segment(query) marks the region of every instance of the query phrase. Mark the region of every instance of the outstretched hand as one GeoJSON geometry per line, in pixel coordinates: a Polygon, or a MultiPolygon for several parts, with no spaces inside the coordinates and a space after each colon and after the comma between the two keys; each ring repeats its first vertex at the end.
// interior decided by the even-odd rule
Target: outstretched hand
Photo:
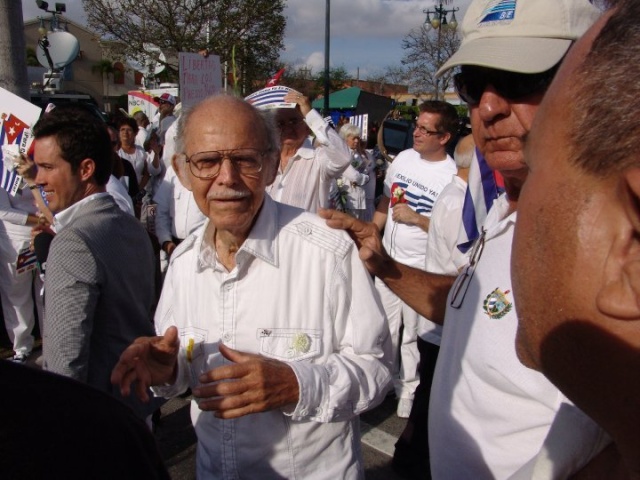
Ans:
{"type": "Polygon", "coordinates": [[[392,261],[382,245],[382,241],[379,229],[374,223],[361,221],[347,214],[334,210],[324,209],[320,209],[318,213],[321,217],[325,219],[328,226],[332,228],[345,230],[349,234],[356,244],[359,251],[359,256],[370,273],[377,276],[381,276],[383,271],[388,270],[392,261]]]}
{"type": "Polygon", "coordinates": [[[136,381],[135,388],[137,396],[145,402],[149,401],[148,388],[152,386],[175,382],[177,359],[179,348],[178,328],[172,326],[165,331],[164,336],[148,337],[139,337],[122,353],[118,362],[112,371],[111,382],[115,385],[119,385],[121,393],[126,398],[130,393],[132,384],[136,381]]]}
{"type": "Polygon", "coordinates": [[[240,417],[246,415],[275,409],[282,406],[298,402],[299,394],[299,386],[293,369],[286,363],[259,355],[237,351],[220,343],[220,352],[224,358],[230,360],[234,364],[218,367],[202,374],[199,378],[201,384],[193,390],[193,395],[198,401],[199,409],[206,411],[213,411],[217,417],[227,419],[240,417]]]}

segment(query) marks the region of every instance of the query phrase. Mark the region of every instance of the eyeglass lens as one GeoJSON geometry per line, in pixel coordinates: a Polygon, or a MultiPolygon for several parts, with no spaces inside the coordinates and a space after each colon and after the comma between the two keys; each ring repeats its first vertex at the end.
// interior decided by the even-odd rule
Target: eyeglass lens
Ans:
{"type": "Polygon", "coordinates": [[[197,153],[187,158],[192,174],[199,178],[211,178],[217,175],[220,171],[223,162],[225,158],[229,160],[238,173],[249,175],[259,173],[262,169],[262,159],[266,152],[255,149],[239,149],[233,150],[202,152],[197,153]]]}
{"type": "Polygon", "coordinates": [[[558,67],[555,67],[542,73],[532,74],[526,74],[479,67],[467,67],[454,76],[455,87],[460,97],[467,103],[471,105],[478,105],[488,85],[492,85],[498,93],[505,98],[512,100],[517,100],[538,93],[544,92],[552,81],[558,67]]]}

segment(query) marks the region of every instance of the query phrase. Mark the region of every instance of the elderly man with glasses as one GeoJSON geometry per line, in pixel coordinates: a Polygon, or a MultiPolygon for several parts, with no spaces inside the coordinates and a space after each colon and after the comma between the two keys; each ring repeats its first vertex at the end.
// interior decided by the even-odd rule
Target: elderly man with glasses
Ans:
{"type": "MultiPolygon", "coordinates": [[[[609,440],[598,427],[559,392],[542,374],[526,368],[518,360],[515,349],[517,321],[510,274],[510,254],[519,193],[529,171],[523,160],[524,143],[541,100],[559,64],[571,45],[598,17],[599,11],[586,0],[529,0],[505,1],[473,0],[463,20],[463,40],[460,48],[438,73],[460,66],[455,82],[460,95],[469,105],[474,138],[477,146],[491,168],[500,172],[504,178],[506,193],[495,201],[485,222],[481,237],[471,251],[470,262],[454,284],[454,278],[426,273],[393,262],[382,248],[373,227],[333,215],[332,225],[350,227],[363,247],[361,253],[369,268],[406,302],[427,318],[444,324],[441,347],[431,390],[429,413],[429,452],[433,478],[444,479],[566,478],[582,468],[609,440]]],[[[426,427],[421,424],[412,426],[417,431],[426,427]]]]}
{"type": "Polygon", "coordinates": [[[275,177],[279,158],[278,133],[271,116],[231,96],[216,96],[206,100],[180,115],[176,148],[189,167],[178,171],[208,221],[179,245],[172,256],[155,318],[157,330],[162,336],[138,339],[122,356],[112,378],[127,395],[137,379],[136,391],[147,385],[157,385],[157,395],[176,396],[191,386],[194,396],[190,414],[198,437],[197,478],[364,478],[359,439],[358,414],[381,402],[389,385],[389,336],[370,276],[362,264],[354,244],[345,233],[331,230],[316,215],[273,201],[264,191],[275,177]]]}

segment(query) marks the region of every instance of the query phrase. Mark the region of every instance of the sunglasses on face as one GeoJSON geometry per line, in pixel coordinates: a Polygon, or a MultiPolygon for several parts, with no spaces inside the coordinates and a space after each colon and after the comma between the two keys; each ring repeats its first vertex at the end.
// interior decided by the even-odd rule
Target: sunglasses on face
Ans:
{"type": "Polygon", "coordinates": [[[480,67],[465,67],[461,72],[454,75],[454,84],[459,96],[469,105],[478,105],[483,94],[490,84],[500,96],[510,100],[518,100],[539,93],[543,93],[548,87],[556,74],[557,66],[542,73],[528,74],[518,73],[480,67]]]}

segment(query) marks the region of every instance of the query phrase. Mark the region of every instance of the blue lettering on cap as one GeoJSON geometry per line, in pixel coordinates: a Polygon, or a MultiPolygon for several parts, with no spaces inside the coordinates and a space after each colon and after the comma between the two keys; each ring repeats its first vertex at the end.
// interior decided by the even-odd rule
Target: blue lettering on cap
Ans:
{"type": "Polygon", "coordinates": [[[514,18],[517,0],[494,0],[489,3],[481,16],[480,24],[490,22],[510,20],[514,18]]]}

